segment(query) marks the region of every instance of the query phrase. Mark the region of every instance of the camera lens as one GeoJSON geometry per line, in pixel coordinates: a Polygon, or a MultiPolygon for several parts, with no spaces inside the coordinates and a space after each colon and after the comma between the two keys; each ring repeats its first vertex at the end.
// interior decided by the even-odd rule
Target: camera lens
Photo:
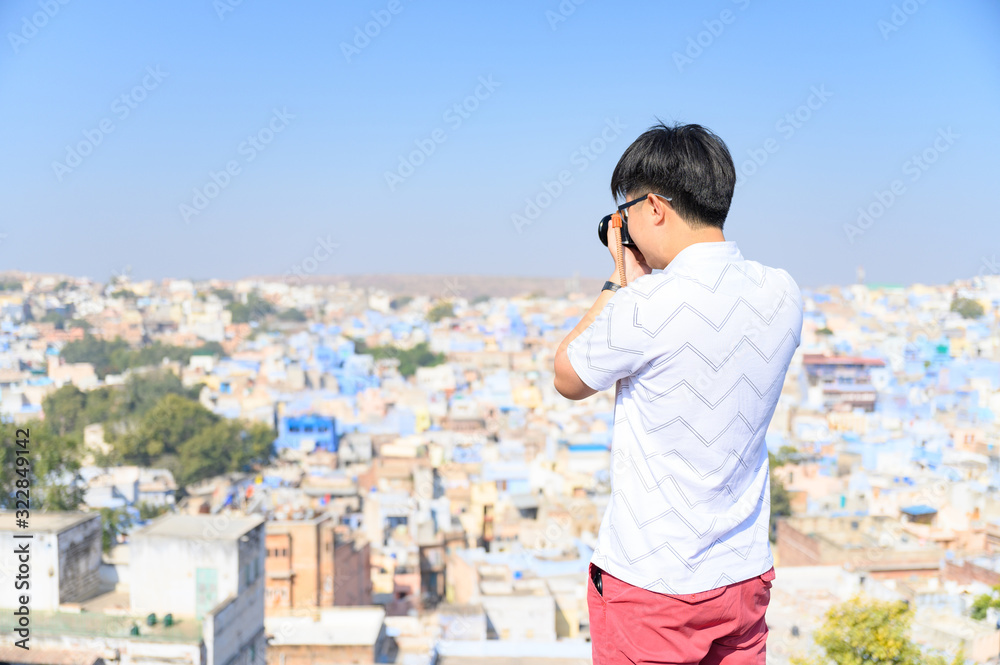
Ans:
{"type": "Polygon", "coordinates": [[[604,246],[608,246],[608,231],[609,225],[612,215],[609,214],[602,218],[599,223],[598,234],[601,241],[604,246]]]}

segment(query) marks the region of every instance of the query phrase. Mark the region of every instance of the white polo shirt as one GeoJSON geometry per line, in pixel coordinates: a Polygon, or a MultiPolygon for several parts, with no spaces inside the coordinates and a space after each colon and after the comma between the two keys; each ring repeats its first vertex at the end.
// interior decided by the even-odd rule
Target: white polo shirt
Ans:
{"type": "Polygon", "coordinates": [[[663,271],[645,275],[615,293],[595,321],[568,346],[568,358],[582,381],[599,392],[621,383],[616,398],[611,457],[611,499],[603,517],[592,562],[627,583],[661,593],[684,594],[706,591],[757,576],[771,568],[773,561],[769,540],[770,490],[769,467],[764,436],[779,397],[788,365],[801,337],[802,301],[799,288],[787,272],[744,259],[734,241],[697,243],[682,250],[663,271]]]}

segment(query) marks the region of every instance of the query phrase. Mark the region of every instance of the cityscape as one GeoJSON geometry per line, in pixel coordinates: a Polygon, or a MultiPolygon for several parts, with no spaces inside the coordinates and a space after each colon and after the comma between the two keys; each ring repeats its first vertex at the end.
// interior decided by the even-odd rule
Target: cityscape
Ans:
{"type": "MultiPolygon", "coordinates": [[[[10,587],[18,575],[16,488],[30,485],[31,659],[4,643],[0,659],[7,662],[348,663],[590,663],[586,568],[609,493],[611,390],[574,403],[552,388],[553,350],[591,304],[594,279],[544,280],[520,294],[475,293],[458,278],[413,280],[410,290],[351,284],[351,279],[134,280],[124,271],[104,283],[66,275],[4,273],[0,295],[0,406],[5,427],[3,462],[16,470],[17,446],[30,449],[30,484],[5,472],[6,511],[0,512],[0,586],[10,587]]],[[[1000,644],[1000,428],[1000,275],[988,272],[946,285],[867,284],[861,269],[854,285],[803,290],[804,328],[766,436],[771,464],[771,534],[776,574],[769,614],[768,662],[809,662],[830,632],[827,615],[864,602],[903,602],[911,614],[907,637],[931,659],[995,662],[1000,644]]],[[[0,632],[16,636],[18,615],[3,611],[0,632]]]]}
{"type": "Polygon", "coordinates": [[[397,0],[268,2],[221,0],[171,2],[0,1],[0,180],[5,184],[0,241],[0,665],[1000,665],[1000,271],[995,174],[1000,145],[1000,4],[994,0],[842,0],[838,2],[517,0],[493,3],[397,0]]]}

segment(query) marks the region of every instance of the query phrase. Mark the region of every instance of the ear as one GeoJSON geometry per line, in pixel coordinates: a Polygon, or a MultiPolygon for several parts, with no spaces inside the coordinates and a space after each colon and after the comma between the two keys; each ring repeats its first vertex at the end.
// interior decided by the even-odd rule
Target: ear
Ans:
{"type": "Polygon", "coordinates": [[[653,223],[657,225],[662,224],[665,220],[668,213],[668,203],[659,197],[651,193],[647,195],[647,202],[650,206],[650,211],[653,223]]]}

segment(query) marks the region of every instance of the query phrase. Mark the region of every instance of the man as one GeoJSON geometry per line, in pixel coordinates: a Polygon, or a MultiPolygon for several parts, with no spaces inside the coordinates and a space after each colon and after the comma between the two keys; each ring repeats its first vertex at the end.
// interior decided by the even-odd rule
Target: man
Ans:
{"type": "Polygon", "coordinates": [[[774,574],[769,538],[770,490],[768,458],[764,437],[802,332],[801,291],[787,272],[745,259],[734,241],[726,241],[723,230],[735,185],[735,167],[722,139],[700,125],[659,125],[642,134],[624,153],[613,172],[611,188],[635,247],[623,247],[626,286],[620,285],[618,265],[595,304],[559,346],[554,360],[556,390],[568,399],[579,400],[616,385],[611,471],[611,494],[590,564],[588,601],[594,665],[625,663],[764,663],[767,628],[764,618],[774,574]]]}

